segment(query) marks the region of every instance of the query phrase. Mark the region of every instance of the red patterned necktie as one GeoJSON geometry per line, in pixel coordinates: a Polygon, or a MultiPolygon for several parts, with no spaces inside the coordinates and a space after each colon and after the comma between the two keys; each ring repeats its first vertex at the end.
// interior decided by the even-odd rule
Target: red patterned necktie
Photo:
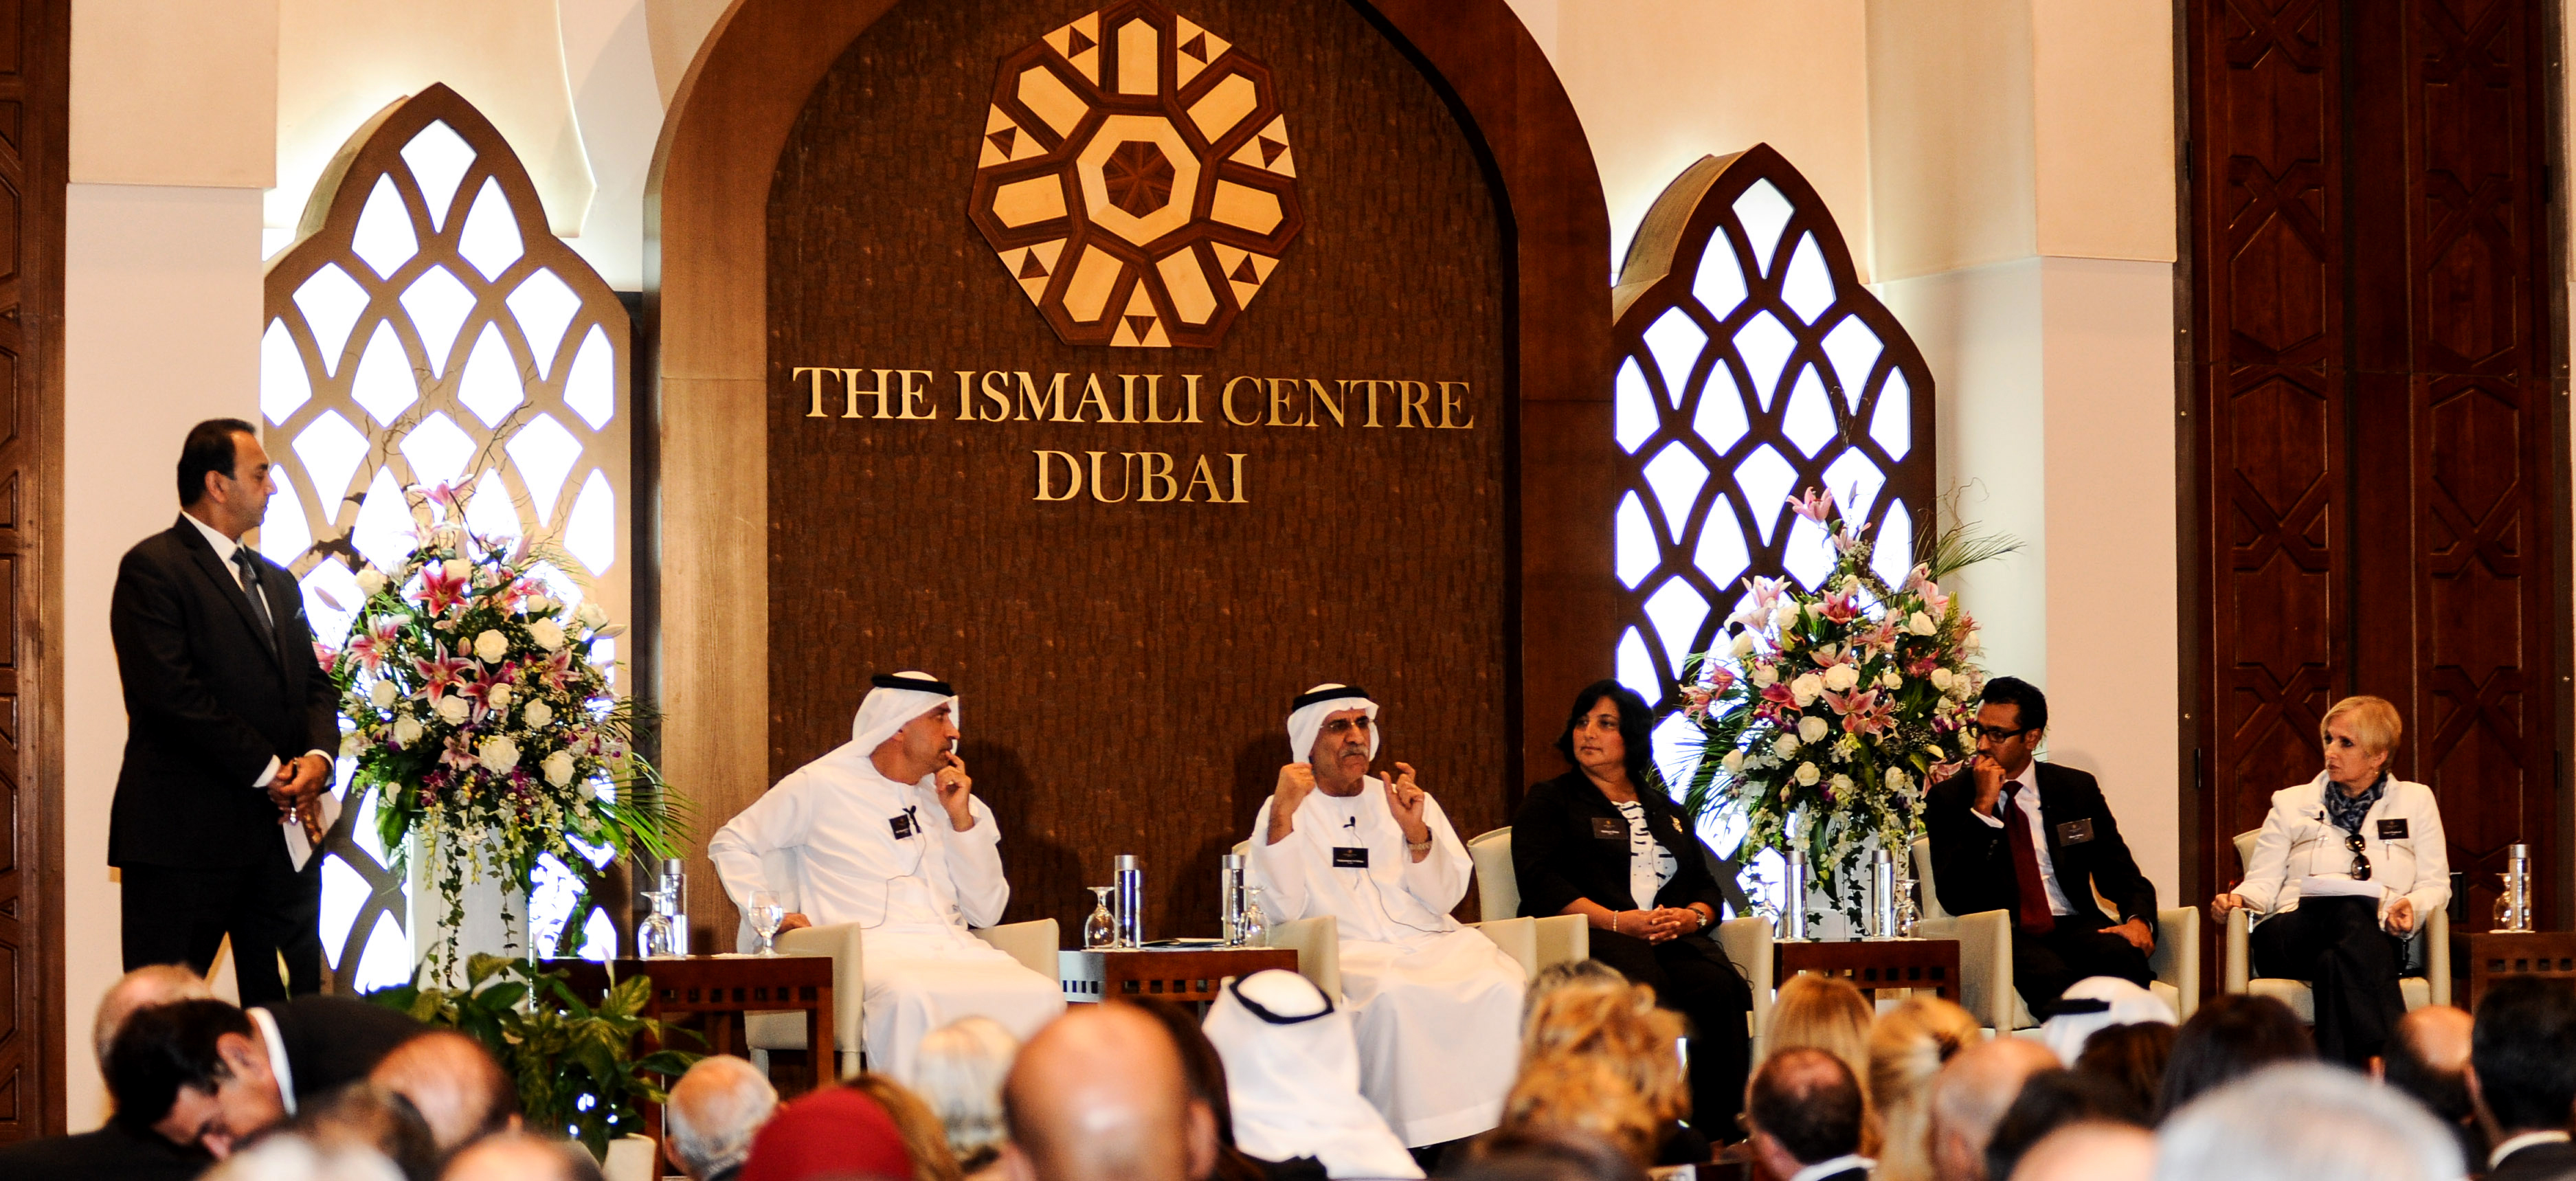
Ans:
{"type": "Polygon", "coordinates": [[[2012,852],[2018,897],[2019,922],[2022,929],[2030,934],[2046,934],[2053,930],[2054,920],[2041,874],[2030,826],[2017,805],[2018,784],[2011,784],[1997,813],[2007,830],[2012,852]]]}

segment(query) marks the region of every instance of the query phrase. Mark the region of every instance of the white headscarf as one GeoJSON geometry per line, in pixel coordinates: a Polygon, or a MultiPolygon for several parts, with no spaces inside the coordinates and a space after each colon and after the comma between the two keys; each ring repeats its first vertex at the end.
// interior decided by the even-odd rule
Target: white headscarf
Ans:
{"type": "Polygon", "coordinates": [[[1304,763],[1311,761],[1314,744],[1327,717],[1332,713],[1357,708],[1364,709],[1372,724],[1370,738],[1370,755],[1373,761],[1378,752],[1381,738],[1374,724],[1380,708],[1363,689],[1328,682],[1313,688],[1295,699],[1287,724],[1292,751],[1291,762],[1304,763]]]}
{"type": "Polygon", "coordinates": [[[1273,969],[1238,978],[1218,996],[1202,1028],[1224,1063],[1236,1144],[1247,1155],[1274,1161],[1314,1155],[1333,1178],[1421,1178],[1423,1173],[1378,1111],[1360,1094],[1358,1051],[1349,1013],[1335,1008],[1312,983],[1296,973],[1273,969]]]}
{"type": "Polygon", "coordinates": [[[2097,976],[2078,981],[2061,995],[2061,1011],[2072,1001],[2086,1012],[2060,1011],[2043,1022],[2041,1040],[2071,1069],[2090,1038],[2097,1031],[2116,1025],[2153,1022],[2169,1025],[2178,1024],[2174,1008],[2147,989],[2117,977],[2097,976]]]}
{"type": "Polygon", "coordinates": [[[859,756],[866,757],[910,722],[945,704],[951,709],[951,723],[956,725],[960,712],[959,699],[950,686],[920,671],[906,671],[872,678],[873,686],[854,718],[851,745],[859,756]],[[895,682],[920,681],[922,688],[911,688],[895,682]]]}

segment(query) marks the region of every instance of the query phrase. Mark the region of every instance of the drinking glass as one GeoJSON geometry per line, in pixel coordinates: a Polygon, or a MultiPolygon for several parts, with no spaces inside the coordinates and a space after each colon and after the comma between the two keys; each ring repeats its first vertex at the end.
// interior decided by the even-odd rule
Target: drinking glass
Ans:
{"type": "Polygon", "coordinates": [[[1111,948],[1117,944],[1118,932],[1116,920],[1109,907],[1109,897],[1113,886],[1093,886],[1088,888],[1096,897],[1096,908],[1085,922],[1083,936],[1085,949],[1092,950],[1111,948]]]}
{"type": "Polygon", "coordinates": [[[1258,948],[1267,946],[1268,928],[1266,918],[1260,906],[1261,887],[1246,887],[1246,899],[1243,913],[1238,929],[1243,946],[1258,948]]]}
{"type": "Polygon", "coordinates": [[[775,956],[774,938],[786,912],[785,908],[774,894],[766,890],[754,890],[751,896],[749,917],[761,940],[758,956],[775,956]]]}

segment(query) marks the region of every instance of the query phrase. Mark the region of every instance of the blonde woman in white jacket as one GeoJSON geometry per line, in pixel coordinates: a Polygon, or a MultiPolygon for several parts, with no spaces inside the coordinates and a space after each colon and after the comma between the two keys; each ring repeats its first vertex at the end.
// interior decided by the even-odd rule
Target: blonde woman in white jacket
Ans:
{"type": "Polygon", "coordinates": [[[2250,941],[2256,976],[2305,979],[2313,986],[2319,1056],[2361,1067],[2381,1049],[2406,1009],[2398,986],[2408,936],[2450,897],[2446,844],[2436,798],[2428,787],[2389,776],[2386,768],[2403,732],[2395,706],[2373,695],[2338,700],[2321,721],[2325,768],[2314,781],[2276,792],[2241,885],[2211,902],[2215,922],[2239,907],[2258,912],[2250,941]]]}

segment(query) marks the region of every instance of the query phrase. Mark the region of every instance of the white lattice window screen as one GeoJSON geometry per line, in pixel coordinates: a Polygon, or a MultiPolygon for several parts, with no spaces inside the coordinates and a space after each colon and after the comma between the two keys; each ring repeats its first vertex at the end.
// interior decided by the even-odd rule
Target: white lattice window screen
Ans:
{"type": "MultiPolygon", "coordinates": [[[[1893,583],[1908,572],[1933,485],[1928,368],[1893,316],[1858,281],[1839,232],[1813,190],[1774,150],[1760,146],[1727,160],[1705,160],[1676,181],[1652,210],[1623,271],[1616,333],[1623,352],[1614,377],[1614,437],[1633,466],[1613,520],[1615,570],[1629,598],[1615,657],[1616,677],[1658,707],[1669,708],[1687,657],[1723,643],[1724,621],[1748,595],[1748,576],[1788,577],[1812,589],[1831,571],[1835,557],[1820,528],[1787,510],[1787,498],[1808,488],[1830,489],[1876,547],[1872,568],[1893,583]]],[[[1675,713],[1656,728],[1657,755],[1667,769],[1687,762],[1697,732],[1675,713]]]]}
{"type": "MultiPolygon", "coordinates": [[[[258,537],[260,550],[298,575],[318,638],[335,646],[346,640],[359,562],[391,566],[411,547],[415,522],[429,519],[425,490],[444,484],[467,496],[464,517],[474,533],[549,543],[568,557],[544,569],[555,594],[569,602],[597,601],[616,619],[629,617],[628,315],[610,287],[554,236],[521,165],[489,123],[444,86],[392,106],[342,152],[348,168],[316,191],[297,241],[268,266],[260,409],[280,488],[258,537]]],[[[407,981],[412,967],[402,882],[377,838],[372,798],[349,803],[325,846],[321,935],[337,988],[364,990],[407,981]]],[[[550,860],[530,902],[532,935],[542,951],[569,920],[579,881],[550,860]]],[[[595,907],[580,918],[597,956],[616,944],[608,913],[595,907]]]]}

